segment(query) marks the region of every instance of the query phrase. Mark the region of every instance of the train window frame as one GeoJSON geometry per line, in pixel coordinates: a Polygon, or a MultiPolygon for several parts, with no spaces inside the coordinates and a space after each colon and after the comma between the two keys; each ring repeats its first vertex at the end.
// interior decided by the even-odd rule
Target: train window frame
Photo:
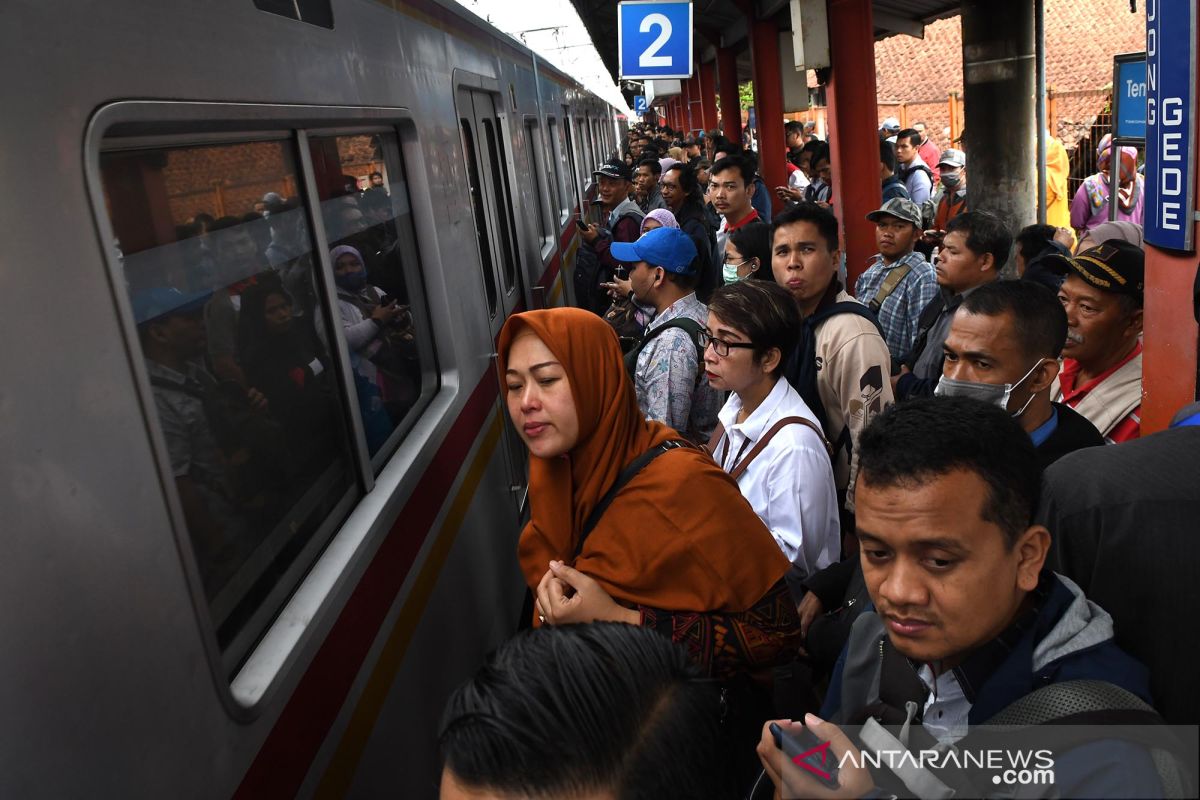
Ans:
{"type": "MultiPolygon", "coordinates": [[[[316,551],[270,612],[271,618],[231,677],[222,657],[170,465],[165,439],[156,416],[154,394],[143,362],[132,305],[123,283],[123,271],[106,205],[100,154],[120,150],[262,141],[287,141],[296,153],[297,183],[302,190],[318,274],[318,301],[327,314],[332,311],[332,274],[307,145],[308,133],[387,131],[395,135],[407,181],[415,242],[420,257],[410,294],[433,315],[425,274],[440,271],[430,182],[423,168],[412,168],[422,157],[415,116],[406,108],[278,105],[157,101],[116,101],[94,111],[84,136],[84,176],[116,314],[171,530],[182,565],[210,675],[227,714],[241,722],[253,721],[281,697],[290,676],[314,655],[329,627],[341,612],[355,581],[395,522],[386,512],[413,491],[420,476],[418,468],[454,421],[451,412],[466,390],[442,377],[456,368],[454,353],[437,345],[437,331],[429,327],[432,383],[415,406],[407,432],[377,475],[372,473],[360,432],[356,434],[358,486],[352,486],[312,536],[316,551]]],[[[329,351],[345,387],[348,377],[342,331],[335,323],[329,351]]],[[[350,415],[357,419],[357,409],[350,403],[350,415]]]]}
{"type": "Polygon", "coordinates": [[[533,178],[537,220],[536,231],[540,258],[543,262],[552,254],[554,238],[552,234],[549,216],[548,197],[544,159],[545,150],[538,118],[533,115],[525,115],[522,120],[524,132],[527,143],[527,150],[533,178]]]}
{"type": "Polygon", "coordinates": [[[559,231],[568,222],[570,215],[570,209],[567,204],[568,193],[565,189],[563,164],[565,163],[565,155],[562,147],[561,130],[556,116],[548,115],[546,119],[548,135],[550,142],[550,159],[554,176],[555,198],[558,208],[558,223],[559,231]]]}

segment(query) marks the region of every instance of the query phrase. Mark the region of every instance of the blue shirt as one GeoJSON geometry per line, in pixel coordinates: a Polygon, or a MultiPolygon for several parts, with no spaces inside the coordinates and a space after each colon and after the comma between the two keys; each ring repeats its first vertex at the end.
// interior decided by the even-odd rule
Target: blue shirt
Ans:
{"type": "Polygon", "coordinates": [[[876,314],[891,356],[897,360],[912,350],[919,332],[918,323],[921,313],[938,292],[938,288],[935,270],[920,253],[914,251],[890,264],[885,264],[882,255],[876,255],[872,264],[859,278],[855,286],[855,297],[862,303],[869,305],[892,270],[906,265],[910,266],[910,270],[881,305],[876,314]]]}
{"type": "Polygon", "coordinates": [[[1055,431],[1058,426],[1058,422],[1057,409],[1052,406],[1052,412],[1049,419],[1029,434],[1033,444],[1037,448],[1041,447],[1055,431]]]}

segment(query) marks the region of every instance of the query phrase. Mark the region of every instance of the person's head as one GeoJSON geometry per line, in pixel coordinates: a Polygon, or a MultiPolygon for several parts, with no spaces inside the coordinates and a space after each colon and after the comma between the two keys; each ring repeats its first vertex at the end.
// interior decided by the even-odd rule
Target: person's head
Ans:
{"type": "Polygon", "coordinates": [[[710,183],[711,173],[711,162],[707,159],[701,158],[695,165],[695,174],[702,194],[706,194],[710,183]]]}
{"type": "Polygon", "coordinates": [[[631,186],[632,176],[629,166],[619,160],[608,160],[592,174],[597,180],[597,196],[603,206],[610,210],[614,208],[628,198],[631,186]]]}
{"type": "Polygon", "coordinates": [[[635,159],[639,159],[643,150],[649,139],[643,135],[637,134],[631,137],[629,151],[635,159]]]}
{"type": "Polygon", "coordinates": [[[258,241],[251,232],[250,226],[237,217],[225,216],[214,221],[209,228],[214,249],[214,255],[221,278],[231,283],[248,277],[256,273],[264,266],[258,241]]]}
{"type": "Polygon", "coordinates": [[[1030,261],[1051,247],[1056,230],[1054,226],[1038,224],[1032,224],[1020,230],[1014,239],[1014,248],[1013,255],[1017,276],[1023,276],[1030,261]]]}
{"type": "Polygon", "coordinates": [[[944,346],[943,374],[935,392],[941,395],[975,397],[1007,410],[1029,431],[1044,422],[1050,413],[1050,387],[1059,371],[1059,359],[1067,333],[1067,317],[1053,291],[1041,284],[1019,280],[1000,280],[981,287],[966,297],[955,313],[944,346]]]}
{"type": "Polygon", "coordinates": [[[814,180],[819,180],[827,185],[831,185],[832,181],[830,148],[826,142],[818,140],[806,144],[805,149],[809,154],[809,166],[808,175],[814,180]]]}
{"type": "Polygon", "coordinates": [[[155,287],[133,294],[131,302],[144,355],[154,361],[177,364],[204,355],[206,341],[206,327],[204,321],[204,307],[210,297],[209,293],[184,293],[172,287],[155,287]]]}
{"type": "Polygon", "coordinates": [[[897,136],[895,144],[897,160],[901,164],[907,165],[913,161],[921,144],[921,138],[919,133],[915,130],[911,128],[900,130],[897,136]]]}
{"type": "Polygon", "coordinates": [[[689,139],[684,142],[683,148],[687,159],[683,160],[691,161],[700,157],[701,153],[700,145],[694,140],[689,139]]]}
{"type": "Polygon", "coordinates": [[[838,221],[831,212],[817,204],[804,202],[786,209],[772,220],[772,272],[776,282],[791,294],[804,315],[811,314],[836,278],[841,256],[840,251],[838,221]]]}
{"type": "Polygon", "coordinates": [[[658,183],[662,168],[659,160],[651,158],[644,158],[638,163],[633,181],[636,191],[641,195],[645,196],[651,194],[658,183]]]}
{"type": "Polygon", "coordinates": [[[1027,594],[1036,588],[1050,542],[1049,531],[1032,523],[1039,496],[1041,469],[1031,438],[1006,411],[982,401],[960,397],[917,398],[891,407],[873,420],[861,434],[858,447],[859,465],[855,494],[857,531],[863,575],[870,595],[897,651],[916,661],[936,664],[939,672],[954,667],[973,651],[995,638],[1014,621],[1027,594]]]}
{"type": "Polygon", "coordinates": [[[698,278],[694,264],[698,252],[689,235],[680,229],[663,227],[647,232],[634,242],[613,242],[610,247],[611,256],[618,261],[628,264],[629,277],[635,297],[641,302],[653,306],[660,312],[666,309],[670,304],[694,291],[698,278]]]}
{"type": "Polygon", "coordinates": [[[355,292],[362,290],[367,285],[367,272],[360,252],[354,247],[347,245],[340,245],[330,250],[330,261],[333,267],[334,279],[337,286],[348,291],[355,292]]]}
{"type": "Polygon", "coordinates": [[[752,207],[751,201],[754,189],[754,165],[743,156],[731,156],[718,160],[713,164],[710,175],[710,190],[708,198],[717,212],[725,216],[730,223],[738,222],[749,213],[752,207]]]}
{"type": "Polygon", "coordinates": [[[897,136],[901,127],[898,119],[894,117],[887,117],[881,124],[879,130],[879,135],[881,139],[886,139],[897,136]]]}
{"type": "Polygon", "coordinates": [[[771,281],[770,268],[763,266],[771,263],[770,225],[756,220],[730,232],[725,244],[722,274],[724,284],[730,284],[752,276],[771,281]]]}
{"type": "Polygon", "coordinates": [[[659,188],[664,201],[673,212],[678,212],[687,202],[703,203],[703,192],[698,182],[695,169],[690,165],[681,163],[673,165],[663,172],[659,180],[659,188]]]}
{"type": "Polygon", "coordinates": [[[1059,298],[1067,313],[1068,333],[1063,355],[1076,360],[1086,369],[1105,367],[1134,347],[1143,325],[1144,252],[1130,242],[1110,241],[1081,253],[1069,260],[1069,270],[1059,290],[1059,298]]]}
{"type": "Polygon", "coordinates": [[[653,209],[645,215],[642,221],[639,234],[643,234],[651,230],[664,227],[671,228],[678,228],[679,226],[674,214],[670,210],[658,208],[660,209],[653,209]]]}
{"type": "Polygon", "coordinates": [[[703,357],[710,386],[719,391],[730,391],[740,394],[765,382],[774,383],[781,375],[781,367],[798,341],[801,321],[797,305],[787,291],[773,283],[765,281],[743,281],[719,287],[713,291],[708,304],[707,341],[703,357]]]}
{"type": "Polygon", "coordinates": [[[443,714],[439,742],[444,761],[440,797],[444,800],[521,798],[525,800],[676,797],[717,798],[731,796],[723,751],[719,696],[683,648],[650,629],[616,623],[595,623],[528,630],[507,641],[467,683],[452,693],[443,714]]]}
{"type": "Polygon", "coordinates": [[[1003,222],[993,214],[981,210],[959,213],[948,223],[935,268],[939,285],[955,294],[997,278],[1008,257],[1012,238],[1003,222]]]}
{"type": "Polygon", "coordinates": [[[373,226],[385,223],[394,217],[391,205],[391,199],[383,188],[373,186],[365,191],[359,201],[359,206],[368,225],[373,226]]]}
{"type": "Polygon", "coordinates": [[[801,148],[804,143],[804,126],[802,122],[796,121],[790,121],[785,124],[785,143],[789,150],[793,150],[801,148]]]}
{"type": "Polygon", "coordinates": [[[924,144],[928,139],[926,131],[926,124],[922,121],[917,121],[912,124],[912,129],[917,132],[921,144],[924,144]]]}
{"type": "Polygon", "coordinates": [[[1076,245],[1075,252],[1080,253],[1106,242],[1117,240],[1125,241],[1140,248],[1144,248],[1144,233],[1142,225],[1133,222],[1121,220],[1103,222],[1084,232],[1076,245]]]}
{"type": "Polygon", "coordinates": [[[383,187],[384,181],[381,171],[374,171],[369,174],[369,182],[371,187],[383,187]]]}
{"type": "Polygon", "coordinates": [[[938,165],[939,179],[945,188],[950,191],[956,191],[966,186],[966,157],[963,151],[951,148],[947,148],[941,155],[938,165]]]}
{"type": "Polygon", "coordinates": [[[879,144],[880,156],[880,172],[881,180],[885,180],[895,174],[897,164],[894,145],[886,140],[881,139],[879,144]]]}
{"type": "Polygon", "coordinates": [[[876,224],[876,247],[886,263],[892,263],[910,254],[921,234],[921,212],[918,206],[909,199],[896,197],[885,202],[881,208],[868,214],[866,218],[876,224]]]}

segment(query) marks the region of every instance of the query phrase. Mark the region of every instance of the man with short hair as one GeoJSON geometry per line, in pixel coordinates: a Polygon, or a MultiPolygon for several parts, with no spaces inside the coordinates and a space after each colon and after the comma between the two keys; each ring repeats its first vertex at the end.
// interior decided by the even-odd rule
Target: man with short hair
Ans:
{"type": "Polygon", "coordinates": [[[1067,317],[1053,292],[1044,286],[1029,281],[1003,280],[987,284],[966,296],[955,313],[945,342],[943,375],[934,394],[942,396],[970,396],[990,402],[1008,411],[1031,437],[1043,468],[1076,449],[1104,445],[1104,439],[1088,420],[1065,405],[1051,401],[1050,390],[1059,372],[1059,357],[1068,332],[1067,317]]]}
{"type": "Polygon", "coordinates": [[[898,176],[904,181],[911,199],[919,205],[924,203],[930,198],[933,184],[933,174],[928,165],[924,162],[919,154],[921,139],[920,134],[911,127],[898,132],[895,144],[897,160],[900,166],[898,176]]]}
{"type": "MultiPolygon", "coordinates": [[[[939,291],[934,269],[914,247],[920,235],[921,212],[912,201],[898,197],[885,202],[880,209],[867,215],[867,219],[875,223],[878,252],[869,267],[858,279],[855,286],[855,297],[876,315],[892,357],[898,360],[912,349],[918,333],[918,319],[925,308],[939,291]]],[[[892,147],[887,142],[881,142],[883,147],[892,147]]]]}
{"type": "Polygon", "coordinates": [[[698,276],[692,266],[698,252],[690,237],[682,229],[661,227],[650,231],[634,242],[612,244],[613,257],[628,264],[633,300],[642,305],[653,307],[656,313],[641,341],[628,356],[635,362],[634,385],[639,406],[649,419],[671,426],[693,442],[706,442],[715,426],[720,403],[701,368],[703,354],[698,343],[698,334],[707,322],[707,308],[696,298],[695,289],[698,276]]]}
{"type": "Polygon", "coordinates": [[[609,160],[592,174],[597,180],[597,195],[586,216],[586,225],[580,232],[582,243],[576,254],[575,273],[573,277],[577,306],[600,314],[608,307],[610,300],[606,289],[600,285],[611,281],[618,262],[609,252],[613,242],[630,242],[638,238],[644,213],[629,196],[632,177],[630,167],[620,160],[609,160]]]}
{"type": "Polygon", "coordinates": [[[926,165],[930,165],[933,180],[937,182],[940,177],[939,163],[941,159],[941,150],[928,134],[924,121],[915,121],[911,127],[919,134],[920,144],[918,148],[918,154],[926,165]]]}
{"type": "Polygon", "coordinates": [[[384,180],[381,172],[377,171],[374,171],[369,174],[369,184],[370,188],[382,188],[384,185],[384,180]]]}
{"type": "Polygon", "coordinates": [[[772,269],[775,281],[788,290],[797,302],[804,322],[799,345],[784,366],[784,375],[819,419],[834,450],[834,468],[837,490],[844,510],[854,512],[853,477],[857,467],[857,439],[862,428],[894,400],[888,378],[891,359],[883,337],[869,310],[844,292],[837,276],[841,258],[838,223],[831,211],[812,203],[801,203],[784,210],[772,224],[772,269]]]}
{"type": "Polygon", "coordinates": [[[830,149],[828,144],[819,140],[805,145],[805,149],[811,151],[809,173],[811,182],[804,192],[804,200],[828,206],[832,201],[832,185],[830,149]]]}
{"type": "Polygon", "coordinates": [[[804,128],[803,123],[793,120],[785,123],[785,143],[788,149],[787,160],[796,167],[800,166],[799,158],[804,146],[804,128]]]}
{"type": "Polygon", "coordinates": [[[966,161],[965,152],[952,148],[948,148],[941,155],[939,165],[941,180],[938,190],[932,195],[926,206],[929,212],[930,224],[938,239],[934,244],[940,244],[940,235],[944,233],[949,222],[960,213],[967,211],[966,161]]]}
{"type": "Polygon", "coordinates": [[[666,208],[666,204],[660,192],[658,184],[662,169],[660,160],[652,158],[643,158],[638,164],[633,180],[635,199],[644,214],[655,209],[666,208]]]}
{"type": "MultiPolygon", "coordinates": [[[[1097,697],[1094,681],[1109,684],[1100,707],[1149,711],[1146,669],[1114,643],[1111,616],[1086,598],[1079,587],[1044,567],[1052,534],[1034,521],[1042,475],[1031,439],[1007,412],[973,398],[925,398],[891,407],[862,433],[857,483],[857,525],[862,571],[873,608],[859,615],[829,687],[821,717],[807,720],[821,740],[833,741],[841,756],[839,784],[854,788],[854,796],[981,796],[994,788],[986,770],[964,773],[961,762],[904,764],[889,760],[871,774],[860,758],[845,758],[846,749],[858,751],[837,725],[860,725],[883,735],[861,736],[863,751],[877,753],[895,746],[918,754],[959,743],[965,750],[974,730],[1039,690],[1046,698],[1044,719],[1064,721],[1075,697],[1097,697]],[[904,726],[904,743],[877,724],[904,726]],[[986,781],[968,788],[956,783],[963,777],[986,781]]],[[[1146,746],[1113,737],[1098,725],[1092,737],[1053,749],[1054,793],[1064,797],[1162,796],[1163,785],[1146,746]]],[[[1029,724],[1004,749],[1036,748],[1031,742],[1059,743],[1051,729],[1029,724]]],[[[816,783],[804,783],[803,770],[790,770],[791,796],[815,796],[816,783]]],[[[759,745],[764,763],[778,778],[782,768],[768,740],[759,745]]]]}
{"type": "Polygon", "coordinates": [[[882,185],[882,199],[885,203],[890,200],[896,198],[911,200],[905,184],[895,174],[897,165],[894,145],[887,141],[880,139],[880,174],[882,185]]]}
{"type": "Polygon", "coordinates": [[[1144,252],[1132,243],[1114,239],[1065,260],[1070,269],[1059,290],[1059,298],[1067,311],[1068,331],[1062,370],[1054,390],[1054,399],[1071,407],[1090,420],[1107,440],[1113,443],[1139,438],[1142,391],[1142,343],[1144,272],[1144,252]]]}
{"type": "Polygon", "coordinates": [[[966,212],[954,218],[949,224],[935,268],[940,291],[923,310],[918,321],[918,336],[912,350],[901,359],[901,373],[892,379],[898,401],[932,393],[943,373],[943,347],[954,312],[971,291],[998,278],[1000,270],[1008,258],[1012,238],[1002,220],[987,212],[966,212]]]}
{"type": "Polygon", "coordinates": [[[735,155],[720,159],[713,164],[710,175],[708,200],[721,216],[721,223],[716,233],[717,251],[723,257],[726,240],[730,232],[760,218],[757,210],[751,206],[755,185],[754,180],[755,174],[753,164],[743,157],[735,155]]]}

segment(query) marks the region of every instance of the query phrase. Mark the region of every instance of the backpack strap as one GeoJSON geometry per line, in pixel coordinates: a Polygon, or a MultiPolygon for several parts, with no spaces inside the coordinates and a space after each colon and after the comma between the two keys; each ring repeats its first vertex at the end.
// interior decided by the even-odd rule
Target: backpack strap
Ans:
{"type": "Polygon", "coordinates": [[[669,450],[681,448],[691,448],[691,444],[683,440],[668,440],[648,450],[637,457],[621,471],[614,482],[592,511],[585,523],[575,548],[572,563],[578,558],[582,551],[585,541],[620,491],[639,473],[654,460],[669,450]]]}
{"type": "Polygon", "coordinates": [[[885,279],[874,297],[867,306],[872,313],[878,315],[882,305],[898,286],[912,269],[912,264],[905,264],[891,270],[885,279]]]}
{"type": "MultiPolygon", "coordinates": [[[[677,317],[661,325],[646,331],[639,343],[624,355],[626,369],[632,379],[635,375],[638,357],[644,348],[654,339],[669,329],[682,329],[687,333],[696,350],[698,363],[703,357],[703,350],[699,343],[699,334],[702,329],[701,324],[688,317],[677,317]]],[[[698,373],[697,380],[699,380],[702,373],[698,373]]]]}
{"type": "Polygon", "coordinates": [[[790,416],[778,420],[756,443],[749,453],[730,470],[730,476],[736,481],[746,470],[752,461],[764,450],[771,440],[782,428],[792,424],[801,424],[816,432],[825,448],[827,454],[832,459],[833,452],[821,429],[813,422],[805,418],[797,416],[790,416]]]}

